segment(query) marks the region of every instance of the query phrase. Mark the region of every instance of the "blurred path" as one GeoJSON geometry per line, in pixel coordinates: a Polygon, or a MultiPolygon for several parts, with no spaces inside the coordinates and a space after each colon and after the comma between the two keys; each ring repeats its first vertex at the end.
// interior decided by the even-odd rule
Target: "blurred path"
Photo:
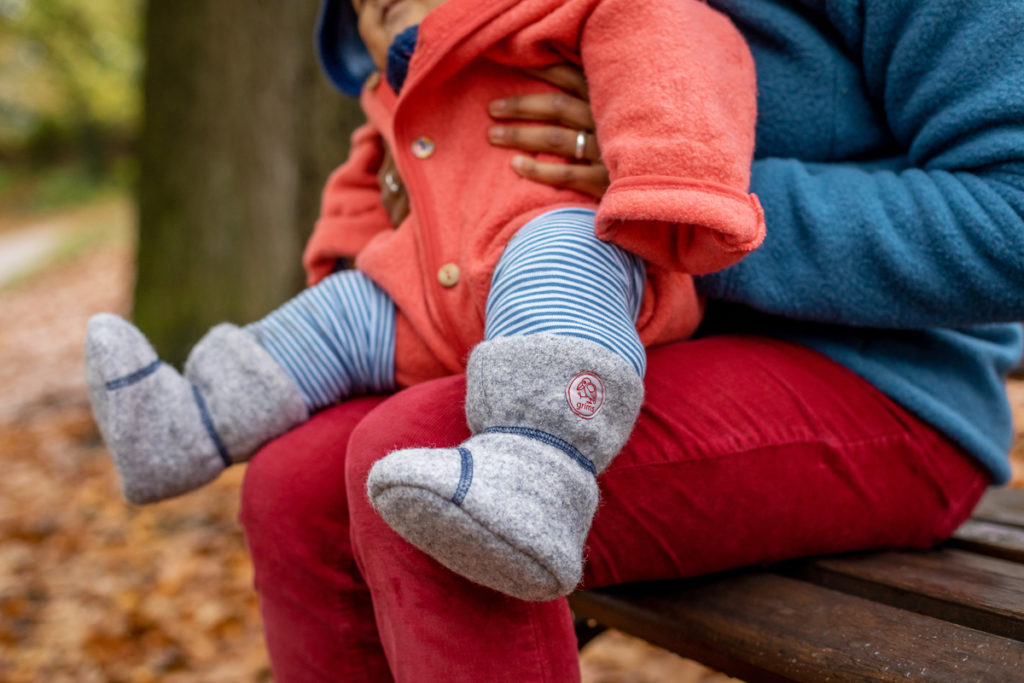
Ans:
{"type": "Polygon", "coordinates": [[[115,231],[122,236],[132,231],[131,202],[121,196],[27,220],[20,223],[4,221],[0,234],[0,289],[12,282],[45,266],[59,252],[65,243],[85,235],[109,237],[115,231]]]}
{"type": "Polygon", "coordinates": [[[34,224],[0,235],[0,288],[42,263],[55,249],[60,242],[61,226],[59,222],[48,221],[34,224]]]}

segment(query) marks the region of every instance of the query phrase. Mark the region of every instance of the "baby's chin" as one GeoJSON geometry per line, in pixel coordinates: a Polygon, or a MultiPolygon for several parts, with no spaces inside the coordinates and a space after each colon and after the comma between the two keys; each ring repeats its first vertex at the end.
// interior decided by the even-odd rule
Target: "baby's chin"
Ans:
{"type": "Polygon", "coordinates": [[[389,37],[387,46],[379,49],[369,49],[371,59],[374,63],[377,69],[383,73],[386,68],[388,51],[396,36],[405,30],[402,29],[389,36],[389,37]]]}
{"type": "Polygon", "coordinates": [[[395,37],[410,27],[421,23],[428,12],[422,10],[419,4],[401,2],[390,9],[384,23],[384,28],[389,37],[389,41],[393,41],[395,37]]]}
{"type": "Polygon", "coordinates": [[[392,10],[392,14],[388,18],[386,24],[381,28],[385,29],[378,33],[376,37],[386,36],[386,45],[372,45],[364,36],[364,41],[367,45],[371,58],[378,70],[382,72],[386,69],[388,51],[393,43],[396,37],[407,29],[422,22],[425,14],[417,11],[414,7],[409,7],[402,3],[392,10]]]}

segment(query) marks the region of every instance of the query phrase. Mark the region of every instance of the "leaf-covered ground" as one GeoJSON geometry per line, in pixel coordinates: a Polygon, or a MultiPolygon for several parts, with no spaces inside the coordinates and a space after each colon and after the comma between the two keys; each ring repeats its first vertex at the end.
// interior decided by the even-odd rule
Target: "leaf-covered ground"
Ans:
{"type": "Polygon", "coordinates": [[[82,373],[81,340],[88,315],[103,310],[126,312],[132,274],[130,244],[121,239],[86,250],[0,292],[0,514],[0,681],[253,681],[269,679],[259,629],[256,598],[250,587],[251,571],[235,517],[240,470],[197,495],[150,508],[133,508],[121,502],[113,470],[91,419],[82,373]]]}
{"type": "MultiPolygon", "coordinates": [[[[144,509],[121,503],[115,474],[91,419],[82,374],[81,340],[89,314],[100,311],[128,312],[132,274],[131,245],[123,238],[94,240],[32,276],[0,291],[0,596],[0,680],[9,683],[119,681],[263,681],[271,679],[260,632],[257,599],[251,587],[251,567],[236,517],[242,468],[236,468],[200,492],[144,509]]],[[[586,648],[581,658],[585,682],[632,683],[723,681],[725,677],[618,633],[607,633],[586,648]]],[[[1010,386],[1018,413],[1024,416],[1024,381],[1010,386]]],[[[127,223],[131,219],[122,206],[107,217],[127,223]]],[[[1019,442],[1016,462],[1024,460],[1019,442]]]]}

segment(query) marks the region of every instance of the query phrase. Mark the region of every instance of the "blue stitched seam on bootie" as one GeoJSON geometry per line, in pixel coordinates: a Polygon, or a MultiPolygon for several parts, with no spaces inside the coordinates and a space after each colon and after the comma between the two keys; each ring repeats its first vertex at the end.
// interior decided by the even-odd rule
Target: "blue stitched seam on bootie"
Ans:
{"type": "Polygon", "coordinates": [[[452,498],[452,502],[458,506],[461,506],[469,490],[473,476],[473,461],[471,452],[467,449],[459,446],[458,451],[461,457],[461,472],[460,479],[455,493],[452,498]]]}
{"type": "Polygon", "coordinates": [[[219,455],[226,467],[230,467],[232,462],[225,446],[215,428],[206,404],[198,388],[193,383],[192,390],[195,401],[200,413],[201,420],[204,426],[215,446],[219,455]]]}
{"type": "Polygon", "coordinates": [[[159,358],[148,365],[127,375],[107,382],[105,386],[108,391],[112,391],[126,387],[136,383],[147,377],[156,371],[163,364],[159,358]]]}
{"type": "Polygon", "coordinates": [[[481,434],[498,433],[518,435],[537,440],[562,450],[581,466],[596,477],[596,467],[592,461],[584,456],[576,447],[552,434],[540,430],[518,426],[495,426],[484,429],[481,434]]]}

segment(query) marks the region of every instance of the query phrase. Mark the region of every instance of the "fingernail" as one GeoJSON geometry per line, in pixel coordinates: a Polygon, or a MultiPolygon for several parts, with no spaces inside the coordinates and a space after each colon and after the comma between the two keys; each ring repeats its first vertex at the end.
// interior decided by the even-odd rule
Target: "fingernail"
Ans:
{"type": "Polygon", "coordinates": [[[526,160],[524,156],[518,155],[514,156],[511,162],[513,167],[517,170],[521,170],[524,168],[526,160]]]}
{"type": "Polygon", "coordinates": [[[502,126],[495,126],[490,128],[489,133],[490,140],[499,141],[503,140],[506,134],[506,129],[502,126]]]}
{"type": "Polygon", "coordinates": [[[500,100],[496,100],[491,102],[490,107],[491,112],[497,114],[503,113],[509,109],[509,101],[502,99],[500,100]]]}

